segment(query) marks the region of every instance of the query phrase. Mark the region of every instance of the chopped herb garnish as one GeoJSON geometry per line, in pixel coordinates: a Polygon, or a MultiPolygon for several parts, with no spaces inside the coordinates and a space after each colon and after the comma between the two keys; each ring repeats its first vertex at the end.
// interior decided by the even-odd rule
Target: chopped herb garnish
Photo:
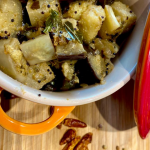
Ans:
{"type": "Polygon", "coordinates": [[[67,20],[64,24],[66,30],[72,39],[76,40],[80,43],[82,43],[83,38],[82,34],[78,31],[75,31],[73,27],[72,23],[71,23],[68,21],[67,20]]]}
{"type": "Polygon", "coordinates": [[[62,29],[62,25],[61,18],[58,12],[54,10],[51,10],[50,13],[50,15],[46,21],[46,28],[44,29],[44,33],[53,32],[59,32],[57,31],[62,29]]]}

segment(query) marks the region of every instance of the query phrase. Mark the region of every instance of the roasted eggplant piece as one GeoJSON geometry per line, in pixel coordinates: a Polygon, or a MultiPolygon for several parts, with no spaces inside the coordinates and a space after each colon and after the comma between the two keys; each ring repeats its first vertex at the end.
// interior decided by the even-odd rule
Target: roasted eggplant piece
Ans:
{"type": "Polygon", "coordinates": [[[20,50],[20,45],[19,41],[16,38],[12,38],[12,39],[0,41],[0,53],[1,57],[0,62],[0,68],[2,71],[18,81],[36,89],[39,89],[43,87],[43,85],[44,85],[54,79],[55,76],[54,76],[53,72],[49,66],[48,67],[47,63],[41,63],[37,65],[29,66],[28,66],[26,61],[21,51],[20,50]]]}
{"type": "Polygon", "coordinates": [[[21,44],[25,41],[28,41],[28,39],[24,33],[20,32],[17,34],[17,37],[19,41],[21,44]]]}
{"type": "Polygon", "coordinates": [[[20,45],[19,41],[15,38],[11,38],[7,40],[0,40],[0,57],[1,55],[0,62],[0,70],[2,71],[11,77],[17,80],[22,83],[24,83],[27,77],[28,71],[28,66],[26,61],[24,57],[23,56],[22,52],[20,50],[20,45]]]}
{"type": "Polygon", "coordinates": [[[84,49],[82,44],[81,44],[76,41],[69,41],[69,43],[65,45],[58,45],[56,48],[56,53],[58,60],[72,60],[85,59],[87,55],[87,53],[84,49]]]}
{"type": "Polygon", "coordinates": [[[34,39],[28,41],[21,44],[21,49],[23,53],[23,54],[27,61],[30,65],[34,65],[42,62],[45,62],[55,59],[55,52],[54,47],[49,36],[49,34],[45,35],[41,35],[34,39]]]}
{"type": "Polygon", "coordinates": [[[59,89],[62,91],[65,91],[73,89],[80,86],[78,85],[80,84],[76,83],[75,79],[73,79],[69,81],[68,80],[64,80],[63,82],[63,86],[59,89]]]}
{"type": "Polygon", "coordinates": [[[55,75],[55,79],[50,82],[43,87],[42,90],[51,91],[63,91],[70,90],[76,87],[79,87],[79,80],[75,73],[75,71],[74,66],[77,61],[73,60],[70,61],[60,62],[56,60],[50,62],[50,65],[55,75]],[[62,71],[61,69],[62,66],[62,71]]]}
{"type": "Polygon", "coordinates": [[[93,70],[95,76],[99,81],[103,82],[104,80],[105,75],[106,77],[106,67],[105,63],[104,58],[102,58],[100,54],[94,54],[96,53],[92,54],[94,53],[88,53],[88,58],[87,56],[88,60],[88,61],[92,70],[93,70]]]}
{"type": "Polygon", "coordinates": [[[28,70],[28,74],[27,79],[25,83],[28,86],[36,89],[40,89],[46,84],[53,80],[55,77],[54,73],[53,72],[50,67],[47,63],[39,63],[41,64],[34,65],[29,67],[28,70]]]}
{"type": "Polygon", "coordinates": [[[99,83],[99,80],[95,77],[94,73],[89,64],[87,59],[83,59],[85,60],[78,60],[78,61],[75,65],[75,71],[77,75],[78,79],[79,77],[80,84],[86,84],[91,85],[97,83],[99,83]]]}
{"type": "Polygon", "coordinates": [[[50,65],[49,65],[54,73],[55,77],[52,81],[43,86],[41,90],[48,91],[60,91],[60,89],[63,85],[63,82],[65,78],[60,68],[61,67],[61,63],[56,60],[54,60],[50,62],[50,65]]]}

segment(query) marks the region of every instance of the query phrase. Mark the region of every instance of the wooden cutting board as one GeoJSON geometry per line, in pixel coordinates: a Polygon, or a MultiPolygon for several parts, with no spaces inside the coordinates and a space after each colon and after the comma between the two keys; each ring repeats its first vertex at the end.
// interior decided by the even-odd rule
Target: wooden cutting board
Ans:
{"type": "MultiPolygon", "coordinates": [[[[150,136],[145,140],[140,139],[134,120],[133,113],[133,89],[134,83],[132,80],[121,89],[115,93],[103,99],[93,103],[81,106],[77,106],[74,110],[68,117],[75,118],[79,119],[87,123],[88,127],[84,129],[76,129],[78,135],[83,135],[88,132],[93,132],[93,139],[92,144],[89,145],[89,150],[103,150],[105,146],[107,150],[150,150],[150,136]]],[[[61,130],[56,128],[44,134],[36,136],[24,136],[18,135],[11,133],[0,127],[0,150],[60,150],[63,148],[59,144],[60,139],[64,133],[68,128],[63,126],[61,130]]],[[[49,117],[49,106],[38,104],[28,101],[24,99],[17,98],[13,100],[2,101],[1,104],[3,108],[7,113],[11,117],[20,121],[28,123],[36,123],[44,120],[49,117]]]]}

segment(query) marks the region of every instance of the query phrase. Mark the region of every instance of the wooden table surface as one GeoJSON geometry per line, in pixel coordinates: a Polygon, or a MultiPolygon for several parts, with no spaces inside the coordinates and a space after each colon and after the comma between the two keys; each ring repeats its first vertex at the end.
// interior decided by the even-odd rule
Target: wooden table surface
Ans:
{"type": "MultiPolygon", "coordinates": [[[[76,129],[78,135],[83,135],[88,132],[93,132],[93,139],[92,144],[89,145],[89,150],[103,150],[103,145],[109,150],[150,150],[150,136],[145,140],[140,139],[134,119],[133,114],[133,91],[134,81],[132,80],[128,83],[121,89],[115,93],[103,99],[93,103],[81,106],[77,106],[74,110],[68,117],[75,118],[79,119],[87,123],[88,127],[83,129],[76,129]],[[119,146],[119,148],[115,147],[119,146]],[[102,126],[102,128],[99,127],[102,126]]],[[[60,150],[63,148],[59,144],[60,139],[64,133],[68,128],[64,126],[60,129],[56,128],[44,134],[36,136],[27,136],[17,135],[6,130],[0,127],[0,150],[60,150]]],[[[36,123],[45,120],[49,115],[49,106],[34,103],[20,98],[17,98],[13,100],[1,101],[1,104],[3,108],[8,115],[13,118],[27,123],[36,123]]]]}

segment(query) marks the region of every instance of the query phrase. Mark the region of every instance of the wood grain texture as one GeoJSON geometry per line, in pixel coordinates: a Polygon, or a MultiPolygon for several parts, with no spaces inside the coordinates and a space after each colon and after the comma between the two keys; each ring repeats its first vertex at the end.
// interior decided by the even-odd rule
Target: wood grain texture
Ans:
{"type": "MultiPolygon", "coordinates": [[[[119,146],[119,150],[123,150],[124,147],[127,150],[150,150],[150,136],[145,140],[140,139],[134,120],[133,113],[133,86],[134,82],[132,80],[121,89],[115,93],[103,99],[93,103],[81,106],[76,107],[75,109],[68,117],[80,119],[88,124],[88,127],[84,129],[76,129],[78,135],[83,135],[88,132],[93,132],[93,139],[92,144],[89,145],[89,150],[103,150],[103,144],[109,150],[116,150],[116,147],[119,146]]],[[[56,128],[44,134],[36,136],[25,136],[17,135],[6,130],[0,127],[0,150],[61,150],[63,146],[59,146],[59,141],[63,135],[68,128],[63,126],[61,130],[56,128]]],[[[35,123],[44,120],[49,117],[49,106],[38,104],[22,99],[17,98],[13,100],[1,101],[2,108],[7,112],[7,114],[11,117],[20,121],[28,123],[35,123]]]]}

